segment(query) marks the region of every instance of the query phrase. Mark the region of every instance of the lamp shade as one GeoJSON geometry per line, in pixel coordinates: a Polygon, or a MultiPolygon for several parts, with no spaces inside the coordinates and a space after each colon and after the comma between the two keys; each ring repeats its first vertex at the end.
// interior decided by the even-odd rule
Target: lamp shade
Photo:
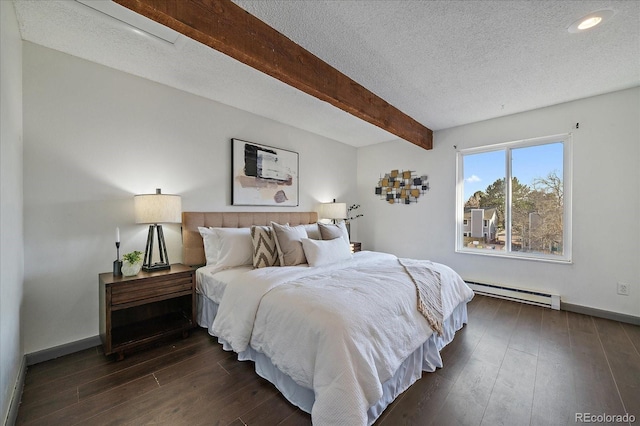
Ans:
{"type": "Polygon", "coordinates": [[[136,195],[134,198],[135,222],[141,224],[176,223],[181,222],[181,215],[182,211],[181,202],[181,197],[177,195],[161,194],[160,189],[156,189],[156,194],[148,194],[136,195]]]}
{"type": "Polygon", "coordinates": [[[346,203],[323,203],[320,207],[320,217],[324,219],[342,219],[340,220],[346,219],[347,215],[347,208],[346,203]]]}

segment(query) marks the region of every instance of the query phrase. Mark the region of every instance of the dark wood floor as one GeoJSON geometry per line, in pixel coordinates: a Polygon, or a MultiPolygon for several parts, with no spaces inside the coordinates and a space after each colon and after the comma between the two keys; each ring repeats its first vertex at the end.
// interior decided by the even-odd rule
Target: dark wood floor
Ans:
{"type": "MultiPolygon", "coordinates": [[[[376,425],[566,425],[575,423],[575,413],[608,414],[633,414],[640,422],[640,327],[568,312],[552,310],[478,296],[469,306],[469,324],[458,332],[455,341],[443,350],[444,368],[434,373],[427,373],[384,412],[376,425]]],[[[127,357],[119,362],[106,358],[98,347],[28,367],[17,424],[67,425],[84,424],[92,425],[155,424],[182,425],[309,425],[310,416],[291,405],[267,382],[256,375],[251,362],[239,362],[210,338],[204,329],[198,329],[186,340],[176,340],[127,357]]]]}

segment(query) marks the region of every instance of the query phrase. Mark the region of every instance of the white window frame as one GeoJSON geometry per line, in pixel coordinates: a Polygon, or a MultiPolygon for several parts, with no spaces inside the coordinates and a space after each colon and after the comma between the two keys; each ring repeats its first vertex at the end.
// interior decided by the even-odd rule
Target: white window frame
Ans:
{"type": "Polygon", "coordinates": [[[460,253],[509,258],[513,258],[556,263],[572,263],[572,133],[562,134],[521,140],[478,147],[458,150],[456,161],[457,178],[456,187],[456,213],[455,252],[460,253]],[[507,191],[505,195],[505,242],[511,241],[511,196],[512,174],[510,158],[511,158],[511,150],[515,149],[560,142],[563,143],[563,202],[564,206],[563,219],[563,255],[550,255],[538,253],[513,252],[508,244],[505,250],[483,250],[464,247],[464,233],[463,229],[464,211],[464,179],[463,160],[465,155],[505,150],[505,180],[507,191]]]}

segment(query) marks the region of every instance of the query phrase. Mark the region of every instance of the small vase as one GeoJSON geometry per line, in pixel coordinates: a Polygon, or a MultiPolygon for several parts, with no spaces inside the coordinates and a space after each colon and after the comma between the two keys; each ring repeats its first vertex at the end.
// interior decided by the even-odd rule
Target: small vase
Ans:
{"type": "Polygon", "coordinates": [[[123,276],[133,276],[137,275],[140,271],[142,267],[142,262],[130,263],[126,261],[123,261],[121,270],[123,276]]]}

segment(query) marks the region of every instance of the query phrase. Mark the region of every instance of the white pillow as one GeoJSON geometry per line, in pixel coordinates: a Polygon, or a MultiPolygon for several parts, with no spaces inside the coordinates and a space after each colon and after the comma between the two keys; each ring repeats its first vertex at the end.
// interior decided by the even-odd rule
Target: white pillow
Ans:
{"type": "Polygon", "coordinates": [[[198,227],[199,232],[203,239],[204,248],[206,261],[207,266],[216,264],[218,260],[219,251],[216,233],[214,232],[212,228],[198,227]]]}
{"type": "Polygon", "coordinates": [[[308,265],[312,267],[324,265],[337,262],[344,260],[351,259],[352,257],[350,245],[342,238],[337,238],[330,240],[314,240],[307,238],[303,238],[301,241],[308,265]]]}
{"type": "Polygon", "coordinates": [[[218,270],[230,268],[245,265],[252,265],[253,261],[253,246],[250,232],[250,228],[210,228],[214,231],[217,240],[218,256],[217,261],[215,264],[218,270]]]}
{"type": "Polygon", "coordinates": [[[307,238],[307,234],[304,225],[300,225],[292,227],[287,225],[281,225],[271,221],[271,226],[274,232],[277,250],[280,262],[280,266],[295,266],[295,265],[307,263],[301,241],[302,238],[307,238]]]}

